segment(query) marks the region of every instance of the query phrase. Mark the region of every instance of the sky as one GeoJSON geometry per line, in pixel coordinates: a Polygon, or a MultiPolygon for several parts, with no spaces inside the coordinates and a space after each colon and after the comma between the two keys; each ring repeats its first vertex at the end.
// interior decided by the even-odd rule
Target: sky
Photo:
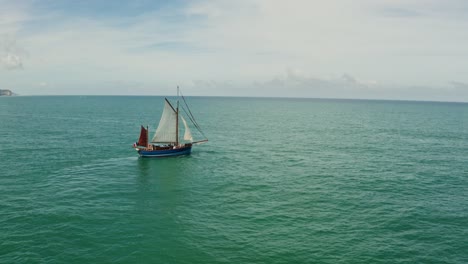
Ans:
{"type": "Polygon", "coordinates": [[[468,1],[462,0],[250,0],[191,0],[156,1],[152,0],[116,1],[66,0],[62,1],[38,0],[0,1],[0,89],[10,89],[21,95],[173,95],[178,84],[186,95],[339,98],[454,101],[468,102],[468,1]]]}

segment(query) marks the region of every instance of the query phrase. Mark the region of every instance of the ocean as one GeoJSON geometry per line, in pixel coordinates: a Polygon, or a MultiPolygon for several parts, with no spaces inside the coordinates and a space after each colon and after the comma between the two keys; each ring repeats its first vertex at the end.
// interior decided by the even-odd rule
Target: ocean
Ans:
{"type": "Polygon", "coordinates": [[[468,103],[266,98],[187,97],[192,111],[209,140],[206,144],[194,146],[191,156],[149,159],[140,159],[131,144],[138,140],[140,125],[149,125],[152,134],[163,110],[163,97],[115,96],[25,96],[0,98],[0,263],[459,263],[468,263],[468,103]]]}

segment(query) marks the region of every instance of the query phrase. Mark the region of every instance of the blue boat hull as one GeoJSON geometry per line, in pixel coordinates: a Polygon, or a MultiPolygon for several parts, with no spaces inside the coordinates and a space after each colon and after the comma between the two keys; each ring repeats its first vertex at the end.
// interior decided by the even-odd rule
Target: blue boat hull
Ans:
{"type": "Polygon", "coordinates": [[[167,157],[185,155],[189,155],[191,152],[192,146],[186,146],[184,147],[175,149],[161,150],[138,150],[138,154],[142,157],[167,157]]]}

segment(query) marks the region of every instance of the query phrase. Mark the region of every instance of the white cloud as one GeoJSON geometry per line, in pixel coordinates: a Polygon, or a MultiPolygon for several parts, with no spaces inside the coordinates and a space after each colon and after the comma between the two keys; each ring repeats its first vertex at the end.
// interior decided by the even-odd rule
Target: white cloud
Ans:
{"type": "Polygon", "coordinates": [[[468,39],[467,27],[468,21],[461,16],[463,1],[442,2],[433,0],[337,1],[313,1],[299,0],[289,1],[265,0],[215,1],[201,0],[189,2],[188,6],[176,7],[146,13],[136,17],[112,18],[71,16],[54,11],[39,15],[26,4],[20,6],[6,2],[0,2],[8,6],[0,11],[0,33],[16,36],[16,40],[28,53],[11,51],[0,54],[3,66],[25,67],[22,76],[11,74],[5,82],[22,89],[21,94],[34,93],[29,84],[48,80],[48,93],[75,94],[84,86],[101,94],[116,93],[161,94],[167,91],[160,87],[174,87],[178,84],[195,88],[194,83],[208,95],[261,95],[331,97],[376,97],[401,98],[405,96],[424,99],[430,94],[436,101],[442,93],[424,91],[421,86],[436,87],[442,92],[452,86],[449,82],[453,80],[468,83],[466,62],[468,39]],[[28,21],[38,25],[32,30],[28,21]],[[287,68],[295,70],[285,74],[287,68]],[[408,88],[416,93],[407,93],[408,88]]]}
{"type": "Polygon", "coordinates": [[[325,78],[307,75],[296,70],[288,69],[285,73],[268,80],[248,82],[205,80],[198,80],[189,85],[188,90],[191,95],[197,95],[197,92],[206,95],[220,96],[224,95],[235,96],[240,96],[245,95],[265,97],[294,97],[358,99],[399,100],[414,100],[468,102],[468,84],[460,82],[450,82],[442,86],[417,86],[386,84],[380,84],[373,80],[363,80],[347,74],[325,78]]]}
{"type": "Polygon", "coordinates": [[[0,66],[3,66],[3,68],[8,70],[23,69],[23,65],[22,58],[27,55],[26,51],[17,44],[15,38],[8,36],[0,36],[0,66]]]}
{"type": "Polygon", "coordinates": [[[0,65],[3,65],[5,69],[10,70],[18,69],[22,69],[23,67],[20,57],[14,54],[7,53],[1,57],[0,58],[0,65]]]}

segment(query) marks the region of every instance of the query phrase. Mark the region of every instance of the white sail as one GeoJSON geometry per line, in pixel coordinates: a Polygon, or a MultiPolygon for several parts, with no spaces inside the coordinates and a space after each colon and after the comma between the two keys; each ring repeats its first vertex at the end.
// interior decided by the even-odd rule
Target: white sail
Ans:
{"type": "Polygon", "coordinates": [[[183,122],[185,128],[184,139],[184,140],[192,142],[193,140],[193,138],[190,130],[185,119],[184,119],[182,115],[181,114],[181,118],[183,122]]]}
{"type": "Polygon", "coordinates": [[[165,100],[165,106],[158,127],[154,136],[152,139],[152,142],[165,142],[169,143],[173,142],[177,142],[176,133],[177,114],[173,109],[171,105],[165,100]]]}

